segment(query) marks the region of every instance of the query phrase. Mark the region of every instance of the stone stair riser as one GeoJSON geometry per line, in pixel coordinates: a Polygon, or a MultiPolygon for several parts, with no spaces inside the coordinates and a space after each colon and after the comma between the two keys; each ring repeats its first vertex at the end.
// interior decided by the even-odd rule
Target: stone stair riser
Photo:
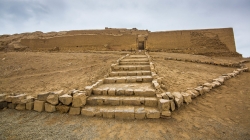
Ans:
{"type": "Polygon", "coordinates": [[[133,72],[112,72],[108,75],[112,77],[113,76],[150,76],[151,74],[151,72],[149,71],[135,72],[131,71],[133,72]]]}
{"type": "Polygon", "coordinates": [[[151,70],[150,67],[151,66],[146,65],[144,66],[121,66],[123,67],[119,66],[115,66],[111,67],[112,69],[112,71],[128,71],[143,70],[151,70]]]}
{"type": "Polygon", "coordinates": [[[117,79],[119,78],[115,78],[109,77],[111,78],[105,78],[104,80],[104,84],[119,83],[139,83],[152,82],[153,78],[154,77],[149,76],[151,77],[141,77],[133,78],[127,77],[121,78],[117,79]]]}

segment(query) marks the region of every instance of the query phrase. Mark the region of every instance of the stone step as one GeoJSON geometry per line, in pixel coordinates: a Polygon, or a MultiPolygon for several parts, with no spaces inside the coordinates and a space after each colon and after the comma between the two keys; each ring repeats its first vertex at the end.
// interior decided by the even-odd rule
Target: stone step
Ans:
{"type": "Polygon", "coordinates": [[[114,71],[112,72],[108,75],[112,77],[113,76],[142,76],[143,74],[143,76],[147,75],[151,75],[151,71],[114,71]]]}
{"type": "Polygon", "coordinates": [[[128,71],[143,70],[150,70],[150,65],[118,65],[110,67],[112,68],[112,71],[128,71]]]}
{"type": "Polygon", "coordinates": [[[145,55],[131,55],[127,58],[147,58],[147,56],[145,55]]]}
{"type": "Polygon", "coordinates": [[[150,97],[132,96],[108,96],[100,95],[102,96],[93,95],[89,97],[88,97],[87,101],[87,105],[98,106],[102,105],[117,106],[123,106],[121,105],[128,106],[139,106],[143,105],[149,107],[157,107],[158,105],[158,101],[156,97],[150,97]]]}
{"type": "Polygon", "coordinates": [[[149,62],[148,58],[132,58],[134,59],[130,58],[132,59],[128,58],[124,58],[126,59],[123,59],[119,62],[149,62]]]}
{"type": "Polygon", "coordinates": [[[152,82],[153,78],[152,76],[123,76],[121,77],[109,77],[104,79],[104,84],[117,83],[139,83],[152,82]]]}
{"type": "Polygon", "coordinates": [[[149,65],[151,63],[147,62],[119,62],[120,65],[149,65]]]}
{"type": "Polygon", "coordinates": [[[81,110],[81,115],[91,117],[100,117],[107,118],[126,119],[144,119],[148,118],[149,119],[160,118],[160,111],[156,108],[152,107],[136,106],[84,106],[81,110]]]}
{"type": "Polygon", "coordinates": [[[155,90],[152,84],[153,83],[117,83],[113,84],[105,84],[101,85],[98,87],[93,89],[92,93],[93,95],[97,95],[120,96],[134,96],[151,97],[155,97],[156,95],[155,90]]]}

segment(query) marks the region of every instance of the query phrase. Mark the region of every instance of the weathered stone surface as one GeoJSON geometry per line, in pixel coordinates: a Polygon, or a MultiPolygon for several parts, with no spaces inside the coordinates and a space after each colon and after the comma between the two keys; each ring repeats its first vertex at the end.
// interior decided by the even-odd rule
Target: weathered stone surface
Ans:
{"type": "Polygon", "coordinates": [[[25,103],[25,104],[30,102],[34,102],[35,98],[32,96],[27,96],[26,99],[22,99],[21,102],[21,103],[25,103]]]}
{"type": "Polygon", "coordinates": [[[120,97],[109,97],[109,98],[104,100],[104,104],[107,105],[117,106],[120,105],[120,97]]]}
{"type": "Polygon", "coordinates": [[[155,97],[156,93],[155,89],[145,89],[143,95],[149,97],[155,97]]]}
{"type": "Polygon", "coordinates": [[[199,96],[199,92],[194,89],[189,89],[185,92],[189,94],[190,94],[192,99],[197,98],[195,97],[199,96]]]}
{"type": "Polygon", "coordinates": [[[221,83],[217,81],[211,82],[216,85],[214,86],[217,87],[221,85],[221,83]]]}
{"type": "Polygon", "coordinates": [[[163,99],[169,99],[168,95],[165,93],[167,92],[161,94],[161,95],[163,99]]]}
{"type": "Polygon", "coordinates": [[[50,103],[45,103],[45,110],[46,112],[50,112],[51,113],[56,111],[56,109],[55,105],[49,104],[50,103]]]}
{"type": "Polygon", "coordinates": [[[46,101],[35,100],[34,103],[34,110],[40,112],[44,111],[44,110],[45,106],[44,108],[45,102],[46,101]]]}
{"type": "Polygon", "coordinates": [[[127,78],[126,82],[129,83],[136,83],[136,78],[134,77],[127,77],[127,78]]]}
{"type": "Polygon", "coordinates": [[[104,98],[103,100],[102,96],[92,96],[88,98],[87,99],[87,104],[90,105],[103,105],[104,103],[104,98]]]}
{"type": "Polygon", "coordinates": [[[160,87],[159,83],[157,82],[153,82],[154,87],[157,89],[161,88],[160,87]]]}
{"type": "Polygon", "coordinates": [[[175,97],[169,92],[165,92],[165,94],[170,98],[168,99],[173,99],[175,97]]]}
{"type": "Polygon", "coordinates": [[[153,107],[157,107],[158,103],[157,98],[144,97],[146,98],[144,98],[145,102],[145,106],[153,107]]]}
{"type": "Polygon", "coordinates": [[[210,90],[210,88],[208,87],[203,87],[203,91],[204,93],[208,93],[210,90]]]}
{"type": "Polygon", "coordinates": [[[170,110],[170,101],[166,99],[160,99],[158,102],[158,109],[161,111],[166,111],[170,110]]]}
{"type": "Polygon", "coordinates": [[[88,107],[86,108],[82,108],[81,112],[81,116],[82,115],[86,116],[91,117],[95,116],[96,112],[94,108],[88,107]]]}
{"type": "Polygon", "coordinates": [[[146,115],[146,111],[145,111],[144,107],[135,107],[135,119],[145,119],[146,115]]]}
{"type": "Polygon", "coordinates": [[[120,96],[118,95],[124,95],[125,94],[125,90],[121,88],[120,88],[116,90],[116,95],[120,96]]]}
{"type": "Polygon", "coordinates": [[[61,113],[67,113],[69,110],[69,106],[63,105],[57,105],[56,108],[56,110],[60,112],[61,113]]]}
{"type": "Polygon", "coordinates": [[[89,96],[92,94],[93,87],[91,86],[87,86],[85,87],[86,95],[89,96]]]}
{"type": "Polygon", "coordinates": [[[171,111],[174,111],[175,109],[175,104],[173,99],[171,100],[170,101],[170,107],[171,111]]]}
{"type": "Polygon", "coordinates": [[[3,101],[5,101],[5,97],[8,95],[5,94],[0,94],[0,102],[3,101]]]}
{"type": "Polygon", "coordinates": [[[122,101],[122,105],[130,105],[137,106],[141,105],[141,102],[139,97],[126,97],[128,98],[123,98],[122,101]]]}
{"type": "Polygon", "coordinates": [[[69,114],[72,115],[79,115],[80,113],[80,107],[70,107],[69,114]]]}
{"type": "Polygon", "coordinates": [[[198,87],[194,89],[199,92],[200,95],[203,95],[204,94],[203,87],[201,86],[198,87]]]}
{"type": "Polygon", "coordinates": [[[17,104],[12,103],[8,103],[8,108],[11,109],[15,109],[17,105],[17,104]]]}
{"type": "Polygon", "coordinates": [[[102,108],[101,107],[100,112],[102,112],[104,118],[114,118],[115,116],[115,108],[102,108]]]}
{"type": "Polygon", "coordinates": [[[6,96],[5,99],[5,101],[10,102],[12,102],[12,98],[15,96],[6,96]]]}
{"type": "Polygon", "coordinates": [[[21,111],[26,109],[26,104],[24,103],[21,103],[17,104],[17,105],[15,109],[17,110],[20,110],[21,111]]]}
{"type": "Polygon", "coordinates": [[[128,96],[135,94],[134,93],[133,89],[125,89],[125,93],[124,94],[128,96]]]}
{"type": "Polygon", "coordinates": [[[104,95],[108,95],[108,93],[109,87],[105,87],[104,89],[103,87],[102,94],[104,95]]]}
{"type": "Polygon", "coordinates": [[[175,97],[174,101],[178,109],[179,108],[180,108],[183,103],[183,97],[180,92],[174,92],[171,94],[175,97]]]}
{"type": "Polygon", "coordinates": [[[159,111],[155,109],[146,109],[146,117],[150,119],[153,119],[160,118],[160,111],[159,111]]]}
{"type": "Polygon", "coordinates": [[[135,118],[134,107],[125,106],[127,107],[119,106],[117,106],[115,109],[115,118],[118,119],[134,119],[135,118]]]}
{"type": "Polygon", "coordinates": [[[62,104],[66,105],[70,105],[72,102],[72,96],[67,94],[63,94],[65,95],[59,96],[59,100],[62,104]]]}
{"type": "Polygon", "coordinates": [[[221,83],[222,85],[224,82],[224,78],[222,77],[220,77],[216,79],[213,79],[213,81],[217,81],[221,83]]]}
{"type": "Polygon", "coordinates": [[[183,97],[183,102],[187,104],[191,103],[192,102],[191,95],[187,93],[183,92],[181,93],[183,97]]]}
{"type": "Polygon", "coordinates": [[[171,111],[167,110],[169,111],[162,111],[161,114],[161,118],[167,118],[171,116],[171,111]]]}
{"type": "Polygon", "coordinates": [[[162,95],[163,94],[156,94],[156,97],[158,100],[163,98],[162,95]]]}
{"type": "Polygon", "coordinates": [[[134,89],[134,92],[135,96],[144,96],[144,90],[142,89],[134,89]]]}
{"type": "Polygon", "coordinates": [[[85,105],[86,103],[86,101],[87,97],[85,93],[77,93],[73,95],[73,99],[72,104],[73,107],[81,107],[85,105]]]}
{"type": "Polygon", "coordinates": [[[26,110],[33,110],[34,108],[34,102],[27,102],[26,105],[26,110]]]}
{"type": "Polygon", "coordinates": [[[211,90],[213,87],[211,83],[204,83],[203,86],[206,87],[207,87],[211,90]]]}
{"type": "Polygon", "coordinates": [[[96,95],[102,95],[102,89],[100,88],[96,88],[94,89],[93,90],[93,94],[96,95]]]}
{"type": "Polygon", "coordinates": [[[5,101],[0,101],[0,109],[7,108],[8,107],[8,103],[5,101]]]}
{"type": "Polygon", "coordinates": [[[25,94],[21,94],[19,95],[13,96],[12,99],[12,103],[16,103],[17,104],[22,102],[20,101],[24,99],[28,96],[25,94]]]}
{"type": "Polygon", "coordinates": [[[115,96],[116,89],[114,88],[110,88],[108,91],[108,95],[113,96],[115,96]]]}
{"type": "Polygon", "coordinates": [[[47,100],[46,101],[51,104],[53,105],[57,105],[59,102],[58,97],[59,99],[59,94],[51,93],[47,98],[47,100]]]}
{"type": "Polygon", "coordinates": [[[48,92],[45,92],[47,93],[41,93],[37,95],[37,99],[41,101],[46,101],[48,96],[52,93],[48,92]]]}

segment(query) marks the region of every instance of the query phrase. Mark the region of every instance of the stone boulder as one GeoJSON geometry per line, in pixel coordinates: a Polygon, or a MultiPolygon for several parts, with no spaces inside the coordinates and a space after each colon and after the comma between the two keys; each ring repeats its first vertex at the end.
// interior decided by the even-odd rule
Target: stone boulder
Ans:
{"type": "Polygon", "coordinates": [[[171,94],[175,97],[174,100],[175,103],[177,108],[178,108],[182,107],[180,106],[183,105],[183,97],[180,92],[174,92],[171,94]]]}
{"type": "Polygon", "coordinates": [[[51,113],[56,111],[56,109],[55,105],[49,104],[50,103],[45,103],[45,110],[46,112],[50,112],[51,113]]]}
{"type": "Polygon", "coordinates": [[[37,99],[40,101],[46,101],[48,96],[52,93],[51,92],[47,92],[45,93],[41,93],[37,95],[37,99]]]}
{"type": "Polygon", "coordinates": [[[63,105],[57,105],[56,108],[56,110],[60,112],[61,113],[67,113],[69,110],[69,106],[63,105]]]}
{"type": "Polygon", "coordinates": [[[169,111],[170,109],[170,100],[162,99],[161,98],[158,102],[158,107],[160,111],[169,111]]]}
{"type": "Polygon", "coordinates": [[[17,104],[22,102],[20,101],[24,99],[28,96],[25,94],[21,94],[19,95],[13,96],[12,99],[12,103],[16,103],[17,104]]]}
{"type": "Polygon", "coordinates": [[[65,94],[61,96],[60,95],[59,100],[60,102],[65,105],[70,105],[72,102],[72,96],[67,94],[65,94]]]}
{"type": "Polygon", "coordinates": [[[57,105],[59,102],[58,97],[59,99],[59,94],[52,93],[48,96],[47,97],[46,101],[51,104],[53,105],[57,105]]]}
{"type": "Polygon", "coordinates": [[[15,109],[17,110],[20,110],[21,111],[26,109],[26,104],[24,103],[21,103],[17,104],[17,105],[15,109]]]}
{"type": "Polygon", "coordinates": [[[181,93],[183,97],[183,102],[187,104],[188,104],[192,102],[191,95],[191,94],[185,92],[181,92],[181,93]]]}
{"type": "Polygon", "coordinates": [[[40,112],[44,111],[44,107],[45,109],[44,105],[45,107],[45,101],[35,100],[34,103],[34,110],[40,112]]]}
{"type": "Polygon", "coordinates": [[[72,104],[73,107],[83,107],[86,103],[86,101],[87,97],[85,93],[77,93],[73,95],[73,99],[72,104]]]}
{"type": "Polygon", "coordinates": [[[202,86],[198,86],[198,87],[194,89],[199,92],[200,95],[203,95],[204,94],[203,89],[203,87],[202,86]]]}

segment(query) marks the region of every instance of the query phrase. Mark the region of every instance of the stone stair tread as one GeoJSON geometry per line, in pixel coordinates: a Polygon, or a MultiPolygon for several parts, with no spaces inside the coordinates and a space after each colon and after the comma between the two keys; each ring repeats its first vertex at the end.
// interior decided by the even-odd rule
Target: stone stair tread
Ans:
{"type": "Polygon", "coordinates": [[[117,79],[121,78],[125,78],[130,77],[128,78],[133,78],[142,77],[140,78],[148,77],[152,78],[152,76],[150,75],[144,75],[140,76],[120,76],[108,77],[104,79],[113,78],[111,79],[116,78],[117,79]]]}
{"type": "Polygon", "coordinates": [[[131,55],[128,57],[135,58],[147,58],[147,56],[145,55],[131,55]]]}
{"type": "Polygon", "coordinates": [[[149,66],[151,65],[117,65],[120,67],[137,67],[141,66],[142,67],[149,66]]]}
{"type": "Polygon", "coordinates": [[[134,89],[154,89],[153,85],[151,84],[153,83],[116,83],[112,84],[103,84],[97,87],[100,88],[118,88],[116,89],[120,88],[127,89],[127,88],[134,89]]]}
{"type": "Polygon", "coordinates": [[[123,59],[119,62],[149,62],[149,60],[147,59],[140,59],[142,58],[136,59],[130,59],[127,58],[123,59]]]}
{"type": "Polygon", "coordinates": [[[120,62],[119,65],[149,65],[151,63],[147,62],[120,62]]]}
{"type": "Polygon", "coordinates": [[[148,119],[160,118],[160,111],[155,107],[133,106],[89,106],[87,105],[82,108],[81,113],[83,116],[94,117],[94,116],[99,117],[109,118],[124,119],[143,119],[150,118],[148,119]]]}

